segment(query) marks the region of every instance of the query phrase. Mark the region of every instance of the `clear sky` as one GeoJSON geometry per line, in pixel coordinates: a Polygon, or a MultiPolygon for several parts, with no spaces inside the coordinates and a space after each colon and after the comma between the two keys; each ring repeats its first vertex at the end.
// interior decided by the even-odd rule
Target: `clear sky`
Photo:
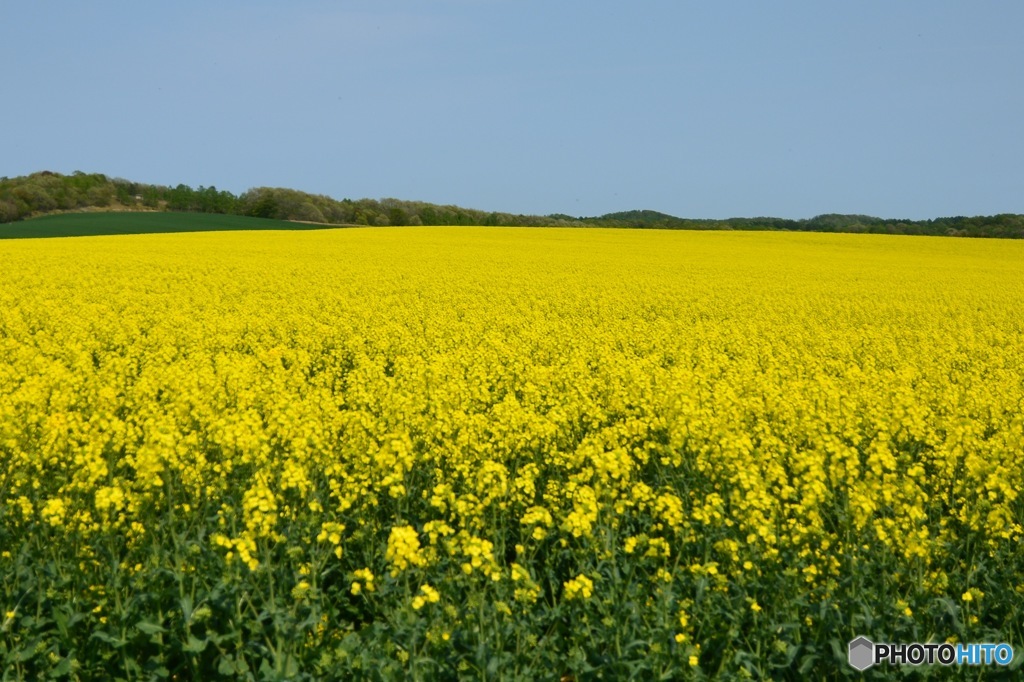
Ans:
{"type": "Polygon", "coordinates": [[[1017,0],[700,1],[676,0],[281,0],[138,2],[0,0],[0,177],[43,170],[96,172],[155,184],[213,185],[237,193],[260,185],[289,187],[339,198],[394,197],[516,213],[595,215],[621,210],[652,209],[686,217],[774,216],[800,219],[831,212],[914,219],[1024,211],[1024,3],[1017,0]]]}

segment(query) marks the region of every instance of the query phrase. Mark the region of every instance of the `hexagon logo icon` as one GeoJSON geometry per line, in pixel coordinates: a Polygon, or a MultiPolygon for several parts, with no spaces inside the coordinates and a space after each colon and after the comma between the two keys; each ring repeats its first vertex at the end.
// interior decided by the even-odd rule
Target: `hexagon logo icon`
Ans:
{"type": "Polygon", "coordinates": [[[874,643],[862,636],[859,636],[848,643],[848,661],[851,666],[859,671],[864,671],[874,664],[874,643]]]}

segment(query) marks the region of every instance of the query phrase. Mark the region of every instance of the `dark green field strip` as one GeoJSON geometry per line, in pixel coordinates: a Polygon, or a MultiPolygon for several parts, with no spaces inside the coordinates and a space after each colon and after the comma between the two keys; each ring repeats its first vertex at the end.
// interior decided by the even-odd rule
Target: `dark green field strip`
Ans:
{"type": "Polygon", "coordinates": [[[299,230],[322,229],[334,226],[306,224],[262,218],[214,214],[162,212],[110,212],[106,213],[74,213],[46,216],[14,223],[0,225],[0,239],[159,233],[254,230],[299,230]]]}

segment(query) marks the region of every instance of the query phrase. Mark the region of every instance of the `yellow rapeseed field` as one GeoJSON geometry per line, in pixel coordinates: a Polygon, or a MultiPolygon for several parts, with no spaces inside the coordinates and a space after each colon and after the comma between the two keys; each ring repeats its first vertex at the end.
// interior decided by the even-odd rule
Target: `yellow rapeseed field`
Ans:
{"type": "Polygon", "coordinates": [[[845,642],[860,633],[885,641],[1007,641],[1019,646],[1024,605],[1024,503],[1024,243],[867,235],[479,228],[384,229],[122,236],[0,242],[0,658],[15,680],[50,673],[82,678],[228,677],[260,679],[503,677],[507,679],[833,676],[845,662],[845,642]]]}

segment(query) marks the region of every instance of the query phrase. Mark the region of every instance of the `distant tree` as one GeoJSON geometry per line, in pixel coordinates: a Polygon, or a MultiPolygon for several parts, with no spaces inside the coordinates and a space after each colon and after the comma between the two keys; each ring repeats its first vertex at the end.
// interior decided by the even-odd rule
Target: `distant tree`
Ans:
{"type": "Polygon", "coordinates": [[[143,205],[149,208],[159,208],[163,200],[164,202],[164,194],[159,187],[153,186],[148,186],[141,191],[142,201],[143,205]]]}
{"type": "Polygon", "coordinates": [[[395,226],[403,226],[408,224],[409,218],[405,210],[398,205],[388,209],[387,215],[389,224],[395,226]]]}
{"type": "Polygon", "coordinates": [[[111,205],[116,197],[116,191],[112,185],[106,184],[104,185],[97,185],[92,187],[87,191],[85,196],[87,203],[86,205],[100,207],[107,207],[111,205]]]}
{"type": "Polygon", "coordinates": [[[194,190],[190,187],[184,184],[180,184],[168,192],[166,200],[168,208],[173,211],[189,211],[194,210],[194,190]]]}
{"type": "Polygon", "coordinates": [[[17,220],[22,217],[19,211],[18,206],[15,201],[6,199],[0,199],[0,223],[12,222],[17,220]]]}
{"type": "Polygon", "coordinates": [[[244,207],[243,214],[254,217],[277,218],[279,206],[277,198],[272,190],[268,188],[256,188],[249,191],[242,195],[241,203],[244,207]]]}
{"type": "Polygon", "coordinates": [[[30,181],[17,186],[12,193],[16,199],[25,205],[27,209],[24,213],[30,213],[50,211],[54,210],[58,208],[58,203],[48,192],[42,182],[30,181]]]}
{"type": "Polygon", "coordinates": [[[422,224],[425,225],[438,225],[442,224],[440,221],[437,209],[433,206],[428,205],[420,209],[418,213],[422,224]]]}
{"type": "Polygon", "coordinates": [[[325,217],[318,207],[314,205],[311,201],[306,201],[301,204],[296,212],[287,219],[309,222],[322,223],[326,222],[325,217]]]}

